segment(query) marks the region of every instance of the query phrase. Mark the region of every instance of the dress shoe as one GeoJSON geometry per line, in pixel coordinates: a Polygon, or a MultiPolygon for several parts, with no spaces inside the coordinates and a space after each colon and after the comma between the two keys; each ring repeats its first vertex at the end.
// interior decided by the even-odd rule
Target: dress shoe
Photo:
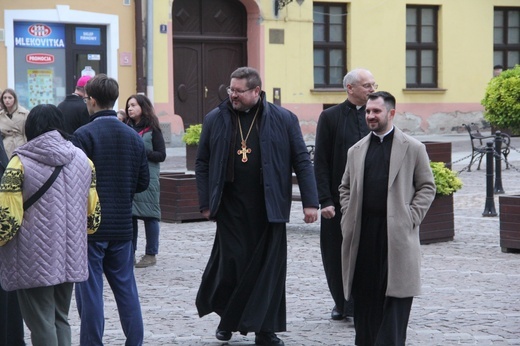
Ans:
{"type": "Polygon", "coordinates": [[[346,317],[345,316],[337,307],[338,306],[334,306],[334,307],[331,312],[331,319],[334,320],[342,320],[346,317]]]}
{"type": "Polygon", "coordinates": [[[230,340],[232,336],[232,332],[230,331],[228,331],[217,328],[216,330],[215,337],[219,340],[224,341],[228,341],[230,340]]]}
{"type": "Polygon", "coordinates": [[[259,332],[261,333],[256,333],[255,340],[255,345],[274,346],[284,346],[284,342],[279,338],[277,337],[275,333],[269,332],[259,332]]]}

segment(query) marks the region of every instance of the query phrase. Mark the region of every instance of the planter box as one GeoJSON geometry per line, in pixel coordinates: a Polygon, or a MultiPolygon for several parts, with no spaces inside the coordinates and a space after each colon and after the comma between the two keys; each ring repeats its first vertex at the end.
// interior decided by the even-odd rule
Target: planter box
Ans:
{"type": "Polygon", "coordinates": [[[520,250],[520,195],[512,195],[510,196],[499,196],[499,207],[500,229],[500,245],[503,252],[510,252],[520,250]]]}
{"type": "Polygon", "coordinates": [[[444,162],[447,167],[451,168],[452,144],[451,142],[430,142],[426,141],[421,143],[426,145],[426,150],[431,161],[438,162],[444,162]]]}
{"type": "MultiPolygon", "coordinates": [[[[454,218],[453,195],[448,196],[436,196],[420,227],[420,243],[425,244],[448,241],[452,241],[454,237],[454,218]]],[[[451,168],[451,152],[452,146],[451,142],[422,142],[426,145],[426,150],[431,161],[438,162],[444,162],[446,166],[451,168]]]]}
{"type": "Polygon", "coordinates": [[[420,227],[420,243],[425,244],[448,241],[454,240],[454,218],[453,195],[447,196],[436,196],[420,227]]]}
{"type": "Polygon", "coordinates": [[[205,220],[199,211],[199,206],[195,175],[182,173],[160,173],[160,201],[162,221],[167,222],[176,222],[205,220]]]}

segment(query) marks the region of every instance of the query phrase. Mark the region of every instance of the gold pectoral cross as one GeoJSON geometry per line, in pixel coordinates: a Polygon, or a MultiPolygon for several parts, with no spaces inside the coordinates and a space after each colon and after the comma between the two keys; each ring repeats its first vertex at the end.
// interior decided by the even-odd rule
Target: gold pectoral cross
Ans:
{"type": "Polygon", "coordinates": [[[248,159],[247,154],[251,153],[251,149],[249,148],[247,148],[245,141],[242,141],[241,143],[242,147],[237,152],[238,155],[242,155],[242,157],[241,161],[244,163],[248,161],[248,159]]]}

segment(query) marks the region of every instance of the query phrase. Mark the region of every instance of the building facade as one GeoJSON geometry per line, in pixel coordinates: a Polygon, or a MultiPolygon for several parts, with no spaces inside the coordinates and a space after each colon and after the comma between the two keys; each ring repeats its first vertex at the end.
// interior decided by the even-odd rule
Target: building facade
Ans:
{"type": "Polygon", "coordinates": [[[134,1],[126,0],[77,2],[73,1],[19,0],[1,3],[0,32],[0,88],[15,87],[23,105],[29,107],[40,102],[57,102],[73,89],[74,80],[89,66],[96,72],[104,72],[119,80],[121,88],[119,107],[135,92],[144,92],[152,99],[170,145],[181,145],[180,138],[186,126],[201,122],[206,113],[227,97],[225,90],[229,82],[229,75],[236,67],[248,65],[260,70],[268,100],[288,108],[298,116],[307,142],[313,141],[318,117],[322,110],[346,99],[340,80],[346,72],[357,67],[371,69],[381,90],[390,91],[398,101],[396,125],[412,134],[449,133],[460,130],[463,123],[475,122],[484,125],[481,101],[496,64],[510,68],[520,63],[520,3],[516,0],[414,0],[349,0],[149,0],[134,1]],[[54,36],[45,36],[50,30],[54,36]]]}

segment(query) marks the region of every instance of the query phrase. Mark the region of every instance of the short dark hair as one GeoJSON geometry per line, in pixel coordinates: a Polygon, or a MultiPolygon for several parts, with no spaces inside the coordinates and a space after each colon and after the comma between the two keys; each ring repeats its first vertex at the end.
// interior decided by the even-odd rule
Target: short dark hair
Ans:
{"type": "Polygon", "coordinates": [[[500,65],[496,65],[492,68],[495,69],[503,69],[503,66],[499,64],[500,65]]]}
{"type": "Polygon", "coordinates": [[[377,91],[379,92],[375,92],[368,95],[368,99],[371,100],[375,100],[378,98],[383,98],[384,103],[387,109],[388,110],[395,109],[396,105],[396,100],[394,96],[388,92],[384,91],[377,91]]]}
{"type": "Polygon", "coordinates": [[[25,124],[25,133],[28,141],[50,131],[57,130],[66,138],[68,138],[64,130],[64,117],[62,112],[55,106],[51,104],[40,104],[32,108],[27,117],[25,124]]]}
{"type": "Polygon", "coordinates": [[[238,79],[245,79],[247,80],[246,85],[250,89],[258,87],[262,88],[262,82],[259,74],[257,70],[251,67],[241,67],[237,69],[231,74],[231,79],[235,78],[238,79]]]}
{"type": "Polygon", "coordinates": [[[90,97],[95,99],[100,107],[106,109],[112,109],[115,103],[119,96],[119,87],[117,81],[114,79],[109,77],[105,74],[97,74],[96,76],[89,80],[85,86],[86,94],[90,97]]]}

